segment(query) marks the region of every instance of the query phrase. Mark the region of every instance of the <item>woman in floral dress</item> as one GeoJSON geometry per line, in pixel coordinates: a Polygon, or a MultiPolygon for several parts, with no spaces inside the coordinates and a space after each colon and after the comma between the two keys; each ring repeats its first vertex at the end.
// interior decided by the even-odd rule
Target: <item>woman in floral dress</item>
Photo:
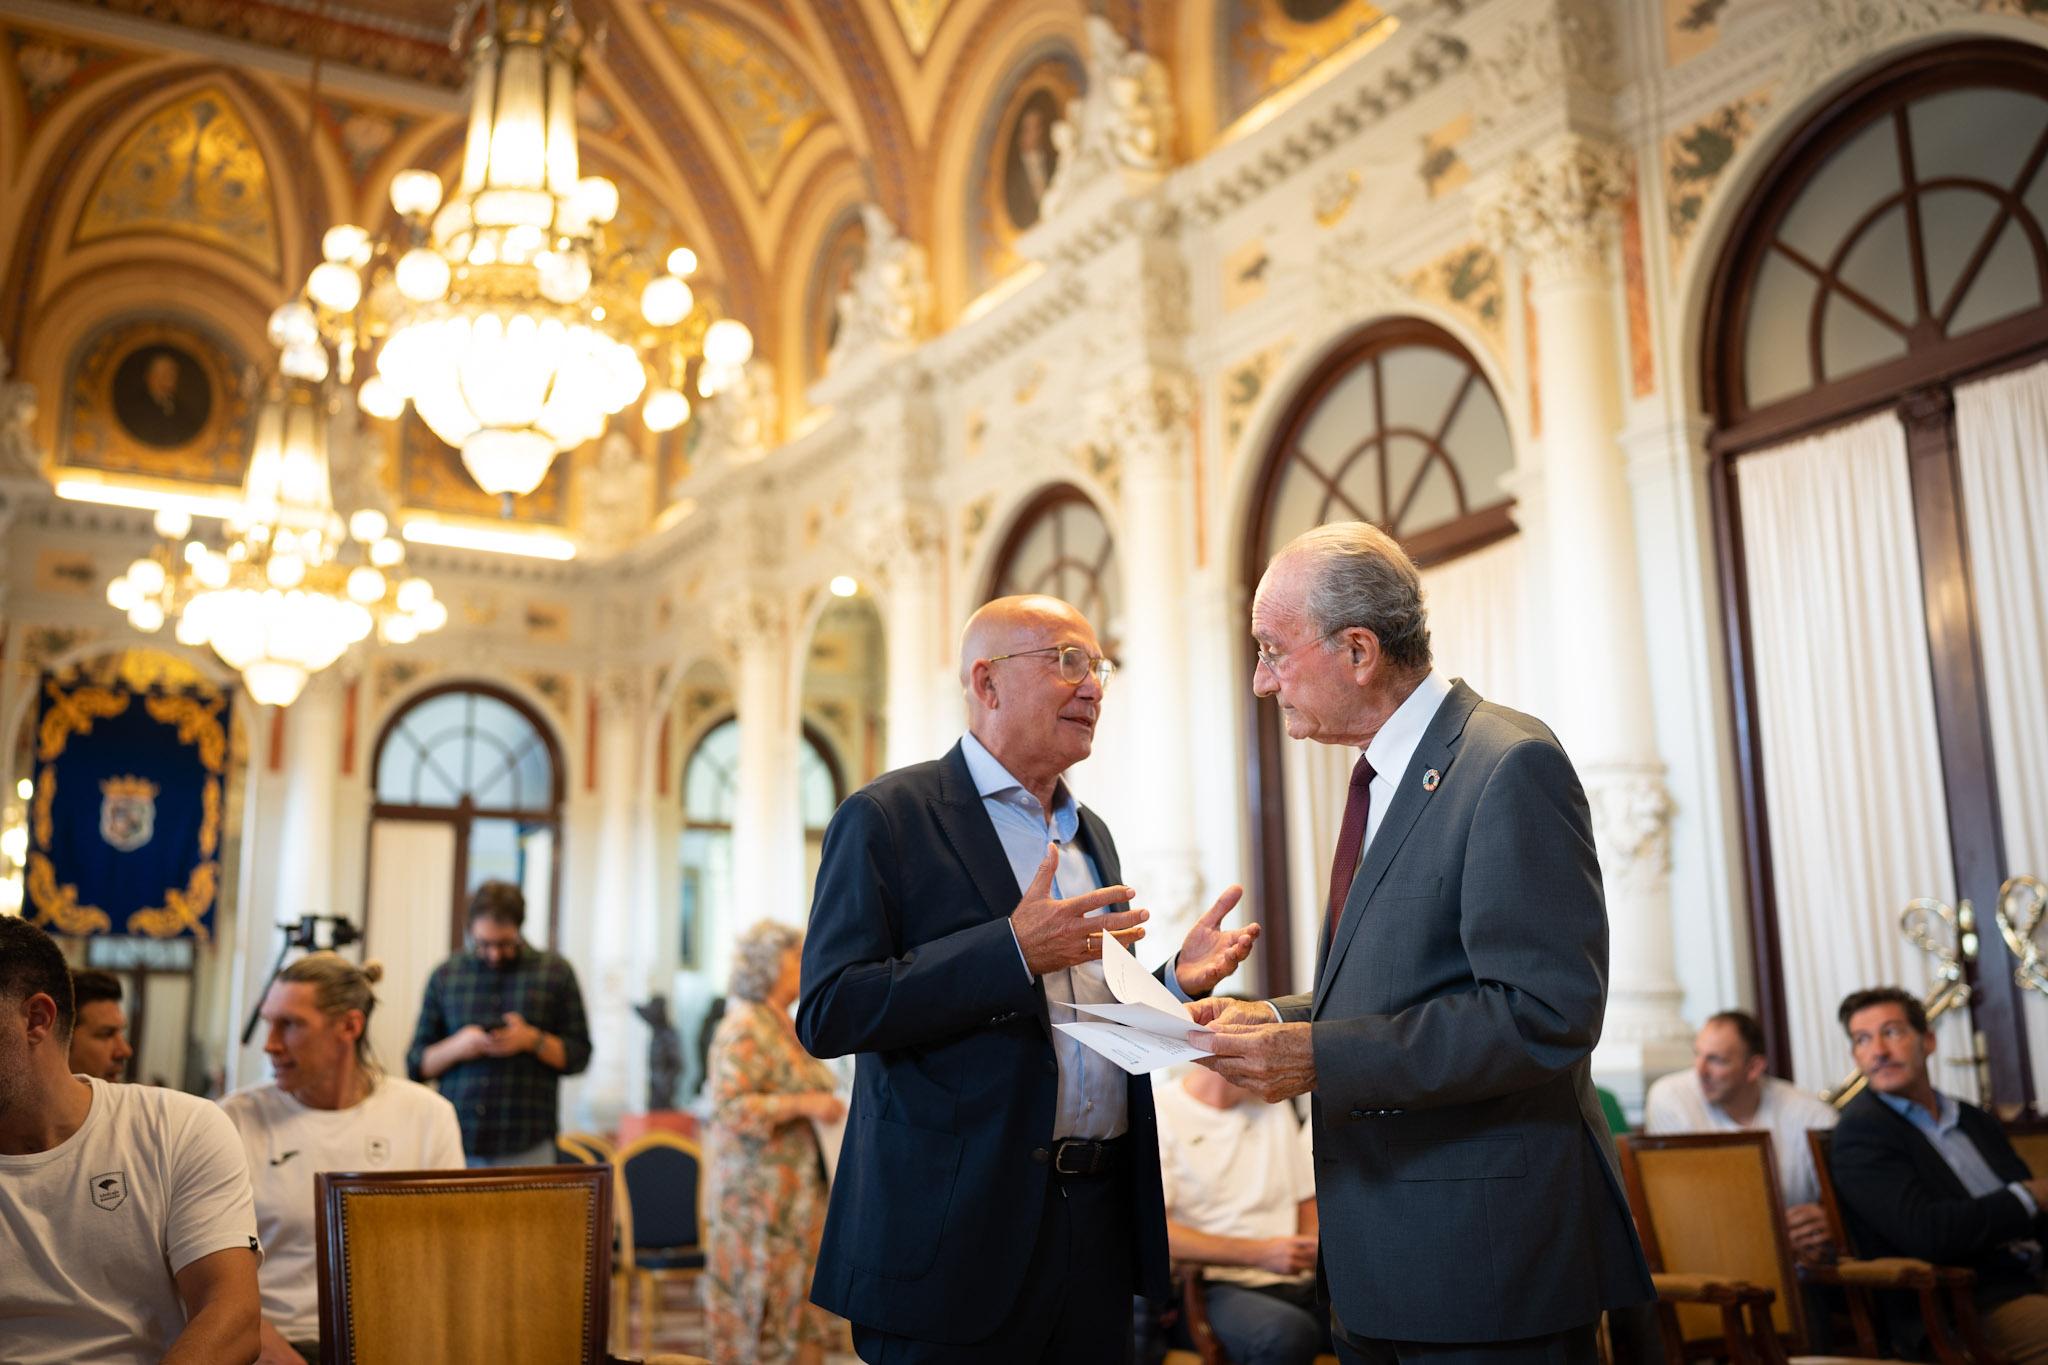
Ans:
{"type": "Polygon", "coordinates": [[[710,1119],[706,1182],[708,1266],[705,1281],[710,1357],[722,1365],[820,1365],[824,1348],[836,1340],[835,1319],[807,1301],[825,1216],[826,1187],[812,1119],[830,1122],[844,1114],[831,1071],[802,1050],[788,1012],[797,995],[800,935],[787,925],[765,921],[746,931],[737,946],[726,1013],[715,1031],[709,1057],[710,1119]]]}

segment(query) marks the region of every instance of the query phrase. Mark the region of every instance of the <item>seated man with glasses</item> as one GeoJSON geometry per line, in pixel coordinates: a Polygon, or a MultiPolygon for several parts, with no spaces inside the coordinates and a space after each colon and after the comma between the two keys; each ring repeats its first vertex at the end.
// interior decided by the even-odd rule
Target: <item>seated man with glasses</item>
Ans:
{"type": "MultiPolygon", "coordinates": [[[[2048,1206],[2048,1180],[2035,1176],[2015,1152],[1995,1117],[1934,1088],[1929,1063],[1937,1044],[1921,1001],[1895,986],[1852,993],[1837,1011],[1868,1087],[1845,1107],[1835,1131],[1830,1164],[1853,1249],[1860,1257],[1911,1257],[1974,1269],[1976,1303],[1986,1338],[1998,1354],[2015,1365],[2048,1360],[2048,1290],[2043,1278],[2042,1209],[2048,1206]]],[[[1923,1332],[1909,1302],[1889,1303],[1891,1343],[1905,1358],[1925,1358],[1923,1332]]]]}
{"type": "MultiPolygon", "coordinates": [[[[970,732],[941,759],[893,771],[844,801],[828,826],[802,960],[797,1035],[818,1058],[858,1054],[854,1091],[811,1294],[816,1303],[849,1319],[864,1360],[1121,1363],[1131,1349],[1133,1292],[1164,1297],[1169,1260],[1151,1087],[1051,1027],[1075,1019],[1074,1002],[1107,1003],[1101,934],[1132,942],[1144,933],[1106,825],[1073,797],[1062,774],[1089,755],[1112,667],[1087,620],[1065,601],[1038,596],[997,599],[974,613],[963,634],[961,672],[970,732]]],[[[1245,958],[1258,931],[1220,927],[1242,892],[1232,886],[1195,925],[1161,978],[1184,999],[1206,994],[1245,958]]]]}

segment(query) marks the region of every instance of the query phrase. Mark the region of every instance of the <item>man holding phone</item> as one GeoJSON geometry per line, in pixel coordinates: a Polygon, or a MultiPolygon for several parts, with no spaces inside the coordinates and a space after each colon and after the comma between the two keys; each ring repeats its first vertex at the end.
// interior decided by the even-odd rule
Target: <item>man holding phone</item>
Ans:
{"type": "Polygon", "coordinates": [[[525,944],[521,932],[525,909],[522,893],[511,882],[487,881],[475,891],[468,917],[469,952],[448,958],[430,976],[406,1066],[410,1079],[435,1082],[457,1110],[468,1165],[473,1167],[545,1165],[554,1162],[560,1076],[584,1071],[591,1049],[583,1004],[573,968],[557,954],[525,944]]]}

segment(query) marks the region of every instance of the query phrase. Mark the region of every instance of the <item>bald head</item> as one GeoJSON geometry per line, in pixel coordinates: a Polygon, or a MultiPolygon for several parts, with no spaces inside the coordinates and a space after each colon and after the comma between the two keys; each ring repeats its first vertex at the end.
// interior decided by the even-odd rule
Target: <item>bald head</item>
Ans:
{"type": "Polygon", "coordinates": [[[975,662],[1059,642],[1060,631],[1076,626],[1088,632],[1088,623],[1081,613],[1063,600],[1046,595],[1015,595],[994,599],[973,613],[964,627],[961,640],[960,677],[963,689],[972,692],[975,662]]]}
{"type": "Polygon", "coordinates": [[[1060,774],[1089,755],[1103,694],[1101,679],[1091,671],[1078,684],[1062,680],[1058,650],[1072,645],[1092,660],[1102,656],[1094,628],[1074,606],[1051,596],[1027,595],[999,598],[976,611],[963,630],[960,674],[968,703],[970,731],[1008,771],[1047,806],[1060,774]]]}

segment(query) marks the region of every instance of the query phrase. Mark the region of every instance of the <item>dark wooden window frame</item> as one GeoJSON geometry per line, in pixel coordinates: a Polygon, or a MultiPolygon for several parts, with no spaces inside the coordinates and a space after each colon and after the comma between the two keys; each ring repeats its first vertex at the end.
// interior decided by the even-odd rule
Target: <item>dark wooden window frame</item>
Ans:
{"type": "MultiPolygon", "coordinates": [[[[385,820],[446,823],[454,828],[455,841],[450,938],[451,951],[461,951],[466,936],[469,842],[476,819],[506,819],[549,827],[553,834],[549,919],[549,945],[560,948],[564,832],[563,809],[566,780],[562,752],[554,732],[533,707],[511,691],[481,680],[454,680],[425,688],[384,721],[372,748],[370,823],[385,820]],[[376,797],[389,742],[405,719],[424,703],[447,694],[476,694],[507,704],[530,724],[546,749],[551,767],[548,809],[478,807],[465,793],[453,807],[384,802],[376,797]]],[[[372,849],[365,843],[364,933],[370,931],[369,864],[372,849]]]]}
{"type": "MultiPolygon", "coordinates": [[[[1412,501],[1414,489],[1438,458],[1447,458],[1440,443],[1475,384],[1491,387],[1482,368],[1466,348],[1441,328],[1418,318],[1392,318],[1365,325],[1341,341],[1302,382],[1267,453],[1245,526],[1241,554],[1244,601],[1248,606],[1273,550],[1266,542],[1268,524],[1282,479],[1295,458],[1294,444],[1325,398],[1359,367],[1390,351],[1419,345],[1445,351],[1466,365],[1470,373],[1439,430],[1435,434],[1381,428],[1355,446],[1345,466],[1391,434],[1414,435],[1433,447],[1400,501],[1404,511],[1412,501]]],[[[1248,789],[1253,872],[1259,891],[1263,982],[1268,995],[1292,990],[1291,885],[1288,867],[1282,748],[1285,742],[1276,708],[1253,697],[1250,687],[1255,658],[1248,637],[1240,661],[1246,743],[1250,766],[1248,789]]],[[[1403,546],[1422,568],[1445,563],[1516,534],[1513,499],[1504,499],[1402,540],[1403,546]]],[[[1452,463],[1449,467],[1463,501],[1464,488],[1452,463]]],[[[1320,475],[1327,487],[1342,479],[1342,469],[1335,478],[1320,475]]],[[[1386,462],[1380,461],[1384,486],[1386,462]]]]}
{"type": "MultiPolygon", "coordinates": [[[[1929,299],[1914,191],[1940,182],[1918,178],[1908,144],[1901,157],[1920,318],[1906,325],[1909,354],[1753,409],[1744,390],[1744,345],[1755,280],[1783,217],[1832,154],[1882,118],[1902,122],[1906,105],[1931,95],[1969,88],[2013,89],[2036,95],[2048,87],[2048,51],[1997,40],[1973,40],[1921,50],[1874,72],[1843,91],[1793,136],[1764,174],[1722,247],[1702,328],[1702,383],[1715,426],[1709,438],[1710,480],[1730,684],[1759,1013],[1776,1066],[1789,1075],[1789,1030],[1763,775],[1758,699],[1736,466],[1741,456],[1893,408],[1905,427],[1939,741],[1958,891],[1988,917],[2005,864],[1976,606],[1963,519],[1953,408],[1953,386],[2048,357],[2048,304],[1949,340],[1926,314],[1952,314],[1970,280],[1961,280],[1946,301],[1929,299]]],[[[1979,926],[1981,960],[1971,970],[1973,1024],[1986,1035],[1994,1102],[2024,1105],[2034,1099],[2022,998],[2004,942],[1979,926]]],[[[1965,272],[1980,268],[2013,206],[2007,202],[1965,272]]],[[[2038,269],[2048,269],[2048,248],[2038,230],[2029,233],[2038,269]]],[[[2048,145],[2047,134],[2028,153],[2029,174],[2039,174],[2048,145]]],[[[1849,229],[1849,241],[1896,197],[1849,229]]]]}
{"type": "MultiPolygon", "coordinates": [[[[1014,562],[1025,542],[1045,519],[1070,506],[1083,506],[1103,523],[1105,538],[1103,552],[1093,564],[1066,554],[1063,540],[1056,534],[1054,568],[1070,567],[1088,576],[1096,599],[1102,603],[1104,612],[1117,605],[1102,585],[1113,569],[1117,546],[1114,531],[1102,510],[1086,492],[1072,483],[1057,482],[1040,489],[1014,518],[992,562],[982,602],[1013,593],[1035,593],[1049,591],[1041,584],[1016,583],[1011,578],[1014,562]]],[[[1109,637],[1110,621],[1094,619],[1086,603],[1073,603],[1103,632],[1102,647],[1112,658],[1117,654],[1116,642],[1109,637]]]]}

